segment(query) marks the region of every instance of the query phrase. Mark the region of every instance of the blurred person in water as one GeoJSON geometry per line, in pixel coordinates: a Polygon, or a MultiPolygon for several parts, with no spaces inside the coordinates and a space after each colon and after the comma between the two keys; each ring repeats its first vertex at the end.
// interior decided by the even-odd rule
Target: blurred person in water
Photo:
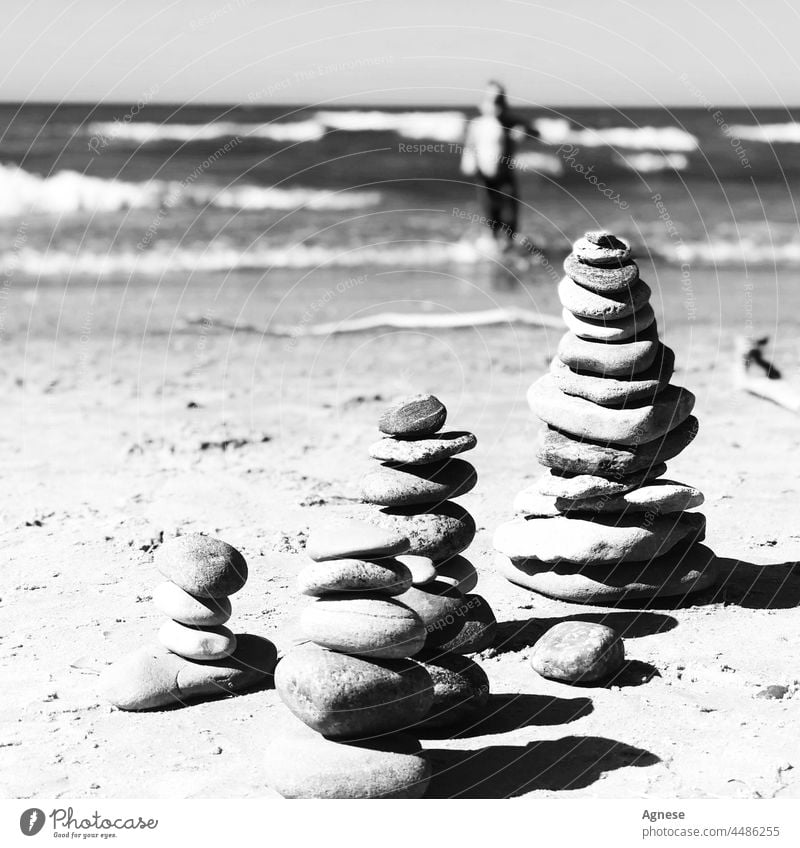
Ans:
{"type": "Polygon", "coordinates": [[[461,161],[461,170],[466,176],[477,176],[483,214],[491,231],[495,246],[503,250],[510,248],[514,241],[529,252],[534,250],[532,243],[518,231],[520,197],[514,159],[518,142],[526,137],[539,138],[539,133],[529,122],[509,110],[504,86],[495,81],[490,81],[479,107],[480,115],[468,123],[461,161]]]}

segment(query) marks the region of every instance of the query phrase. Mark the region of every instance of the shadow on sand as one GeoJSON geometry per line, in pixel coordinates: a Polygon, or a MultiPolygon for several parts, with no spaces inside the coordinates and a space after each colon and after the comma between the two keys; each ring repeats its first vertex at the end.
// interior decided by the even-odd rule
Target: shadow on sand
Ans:
{"type": "Polygon", "coordinates": [[[800,606],[800,562],[790,562],[767,564],[758,564],[742,560],[715,557],[714,562],[719,571],[719,578],[714,586],[695,594],[683,597],[655,599],[649,602],[633,601],[619,605],[625,608],[637,607],[643,609],[675,610],[688,607],[713,604],[732,605],[750,609],[790,609],[800,606]]]}
{"type": "Polygon", "coordinates": [[[560,739],[532,742],[525,745],[501,745],[468,750],[431,749],[434,777],[426,798],[507,798],[538,790],[560,791],[584,788],[591,785],[607,772],[626,767],[647,767],[659,763],[660,759],[651,752],[610,739],[592,736],[568,736],[560,739]]]}
{"type": "Polygon", "coordinates": [[[488,704],[481,715],[466,721],[455,729],[451,726],[442,729],[422,731],[422,736],[427,739],[468,738],[508,732],[531,726],[551,726],[573,722],[592,713],[593,707],[591,699],[587,697],[563,698],[548,695],[526,694],[496,694],[490,696],[488,704]]]}

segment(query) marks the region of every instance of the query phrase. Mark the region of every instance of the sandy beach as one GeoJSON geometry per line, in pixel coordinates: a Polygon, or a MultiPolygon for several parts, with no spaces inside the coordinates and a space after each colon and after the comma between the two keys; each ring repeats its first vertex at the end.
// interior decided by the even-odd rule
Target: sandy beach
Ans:
{"type": "Polygon", "coordinates": [[[491,679],[490,715],[455,739],[424,738],[435,767],[430,797],[538,796],[800,798],[800,763],[793,748],[800,714],[799,620],[798,417],[762,400],[732,391],[733,337],[747,325],[773,336],[775,359],[788,375],[800,373],[796,319],[776,326],[775,314],[797,315],[793,279],[750,273],[748,291],[739,272],[709,271],[694,278],[692,318],[676,266],[659,266],[649,271],[662,337],[678,355],[675,382],[695,392],[701,433],[670,467],[670,475],[706,492],[707,544],[718,554],[724,577],[719,588],[681,604],[610,610],[552,602],[507,583],[492,569],[491,532],[511,514],[512,495],[538,473],[532,450],[538,426],[525,405],[525,389],[545,371],[560,332],[511,325],[460,330],[370,332],[290,339],[229,329],[228,323],[309,325],[382,311],[438,311],[516,305],[557,316],[555,291],[544,275],[524,288],[492,289],[465,272],[413,274],[384,289],[378,273],[336,291],[361,273],[340,270],[305,287],[254,287],[235,277],[146,286],[14,287],[3,304],[3,383],[7,424],[0,439],[4,568],[2,608],[2,794],[7,797],[140,798],[259,797],[267,795],[259,751],[292,720],[272,689],[175,710],[136,714],[115,710],[97,698],[98,671],[108,662],[155,638],[160,616],[149,601],[158,578],[151,554],[165,538],[195,530],[211,533],[237,546],[250,562],[250,581],[234,599],[236,629],[288,643],[302,600],[292,590],[308,528],[322,514],[359,514],[357,482],[366,469],[377,416],[392,397],[412,391],[433,391],[447,404],[451,425],[476,432],[479,484],[460,501],[475,517],[480,531],[467,555],[481,573],[478,591],[490,601],[500,623],[497,643],[477,657],[491,679]],[[543,680],[529,666],[530,647],[547,626],[571,617],[609,623],[624,635],[629,663],[622,677],[610,688],[569,686],[543,680]],[[336,296],[315,311],[311,305],[332,288],[336,296]],[[763,697],[769,686],[786,688],[781,698],[763,697]]]}

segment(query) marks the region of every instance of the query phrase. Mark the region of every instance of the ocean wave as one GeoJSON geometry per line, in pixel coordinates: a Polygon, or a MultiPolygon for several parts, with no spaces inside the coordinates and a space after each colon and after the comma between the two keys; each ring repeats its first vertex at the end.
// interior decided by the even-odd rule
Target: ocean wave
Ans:
{"type": "MultiPolygon", "coordinates": [[[[237,137],[246,139],[261,138],[279,142],[295,142],[316,141],[332,130],[348,132],[396,132],[400,137],[458,143],[463,137],[467,115],[458,110],[389,112],[380,110],[322,110],[305,119],[296,121],[261,123],[245,123],[222,121],[200,124],[96,122],[89,125],[88,134],[96,138],[98,143],[122,140],[140,145],[166,141],[187,143],[237,137]]],[[[690,152],[698,148],[698,138],[677,126],[657,127],[648,126],[638,127],[576,128],[567,120],[562,118],[537,118],[534,122],[544,142],[553,145],[571,144],[587,147],[607,146],[626,149],[690,152]]]]}
{"type": "Polygon", "coordinates": [[[739,240],[715,239],[707,241],[684,242],[677,246],[668,245],[661,249],[656,247],[654,251],[670,261],[678,263],[690,263],[700,266],[728,266],[733,267],[756,266],[800,266],[800,241],[790,241],[772,244],[761,239],[745,237],[739,240]]]}
{"type": "Polygon", "coordinates": [[[579,129],[573,128],[568,120],[561,118],[539,118],[534,122],[544,142],[555,145],[572,144],[577,146],[592,147],[607,146],[635,150],[655,150],[685,152],[690,152],[698,148],[698,139],[694,136],[678,127],[654,127],[650,126],[638,127],[585,128],[579,129]]]}
{"type": "Polygon", "coordinates": [[[17,216],[33,212],[56,214],[83,212],[112,212],[126,209],[186,206],[207,204],[218,208],[254,210],[286,210],[303,207],[315,210],[340,210],[364,208],[378,205],[382,197],[378,191],[357,191],[337,192],[307,188],[288,188],[248,185],[237,185],[226,187],[170,181],[128,182],[84,175],[73,171],[62,171],[46,178],[12,165],[0,165],[0,216],[17,216]]]}
{"type": "MultiPolygon", "coordinates": [[[[40,251],[30,248],[0,253],[0,262],[5,267],[13,267],[18,273],[35,277],[52,277],[121,275],[160,276],[171,273],[221,273],[239,270],[269,271],[282,269],[392,267],[438,267],[450,265],[473,265],[487,259],[498,259],[497,254],[479,238],[466,238],[457,242],[410,242],[366,245],[348,248],[326,245],[297,244],[288,246],[268,245],[245,248],[217,243],[167,247],[163,246],[141,250],[132,247],[101,252],[77,248],[40,251]]],[[[722,238],[676,244],[653,241],[649,243],[649,252],[674,265],[689,263],[697,267],[722,266],[734,267],[778,265],[800,267],[800,243],[793,241],[771,244],[758,239],[746,237],[740,241],[722,238]]]]}
{"type": "Polygon", "coordinates": [[[397,112],[351,110],[339,112],[335,111],[320,111],[315,114],[314,118],[328,129],[356,132],[373,131],[393,131],[406,138],[421,139],[430,139],[446,142],[455,142],[462,139],[465,127],[465,115],[459,111],[425,112],[421,111],[397,112]]]}
{"type": "Polygon", "coordinates": [[[11,253],[0,254],[0,263],[10,263],[19,273],[35,276],[63,276],[80,273],[91,276],[141,274],[155,276],[173,272],[224,272],[236,270],[298,269],[312,267],[409,266],[424,267],[448,264],[472,264],[486,257],[478,242],[466,240],[452,243],[407,243],[365,246],[352,249],[319,245],[268,246],[244,249],[233,246],[201,244],[169,250],[161,247],[148,250],[126,249],[101,253],[85,250],[54,249],[42,252],[27,248],[11,253]]]}
{"type": "Polygon", "coordinates": [[[651,173],[669,170],[685,170],[689,164],[688,157],[681,153],[662,153],[645,152],[623,155],[617,154],[615,158],[625,167],[638,173],[651,173]]]}
{"type": "Polygon", "coordinates": [[[96,140],[96,147],[105,147],[110,142],[121,140],[132,142],[138,145],[167,141],[187,143],[214,140],[224,138],[260,138],[280,142],[297,142],[316,141],[325,134],[327,128],[315,119],[293,122],[256,123],[214,122],[206,124],[179,124],[143,122],[139,123],[105,122],[96,122],[89,125],[86,132],[96,140]]]}
{"type": "Polygon", "coordinates": [[[559,177],[563,175],[564,171],[564,166],[562,160],[553,154],[536,151],[526,151],[514,155],[514,166],[518,169],[523,171],[549,175],[550,176],[559,177]]]}
{"type": "Polygon", "coordinates": [[[731,138],[736,138],[743,140],[767,143],[800,143],[800,123],[796,122],[752,125],[732,125],[728,127],[726,134],[731,138]]]}
{"type": "Polygon", "coordinates": [[[88,134],[95,138],[99,147],[120,139],[140,145],[166,141],[187,143],[238,137],[248,139],[260,138],[280,142],[301,142],[318,140],[331,130],[354,132],[377,131],[391,131],[408,138],[454,142],[463,138],[465,115],[458,111],[434,112],[411,111],[397,112],[351,110],[347,111],[318,111],[310,118],[301,121],[261,123],[213,122],[206,124],[196,124],[97,122],[90,124],[87,129],[88,134]]]}

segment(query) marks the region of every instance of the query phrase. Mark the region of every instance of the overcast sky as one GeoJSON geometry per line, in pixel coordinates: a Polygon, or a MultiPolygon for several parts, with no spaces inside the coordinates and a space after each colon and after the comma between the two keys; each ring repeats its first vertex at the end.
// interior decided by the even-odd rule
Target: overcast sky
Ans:
{"type": "Polygon", "coordinates": [[[715,105],[800,105],[800,67],[797,44],[800,33],[800,12],[787,0],[694,0],[540,0],[347,0],[343,2],[310,0],[2,0],[0,91],[4,100],[164,101],[365,104],[471,104],[487,77],[505,80],[514,101],[534,105],[697,105],[700,96],[715,105]]]}

